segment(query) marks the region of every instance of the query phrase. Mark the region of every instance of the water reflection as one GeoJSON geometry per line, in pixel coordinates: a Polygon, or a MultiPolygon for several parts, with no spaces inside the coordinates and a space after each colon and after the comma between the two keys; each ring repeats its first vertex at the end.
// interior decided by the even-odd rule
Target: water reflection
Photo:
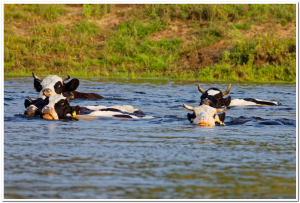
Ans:
{"type": "Polygon", "coordinates": [[[45,130],[50,132],[56,130],[57,129],[57,125],[60,124],[56,121],[50,121],[49,123],[45,123],[43,126],[45,130]]]}

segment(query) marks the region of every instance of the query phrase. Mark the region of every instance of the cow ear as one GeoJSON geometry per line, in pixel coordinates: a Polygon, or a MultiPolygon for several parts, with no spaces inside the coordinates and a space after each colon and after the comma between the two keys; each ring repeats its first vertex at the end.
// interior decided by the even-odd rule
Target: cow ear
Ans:
{"type": "Polygon", "coordinates": [[[42,89],[41,82],[38,80],[34,78],[34,87],[37,92],[40,92],[42,89]]]}
{"type": "Polygon", "coordinates": [[[27,98],[24,103],[25,108],[26,108],[31,105],[31,103],[27,98]]]}
{"type": "Polygon", "coordinates": [[[220,121],[223,122],[224,122],[226,113],[224,111],[223,113],[216,115],[218,116],[220,121]]]}
{"type": "Polygon", "coordinates": [[[49,103],[49,97],[46,97],[43,101],[43,105],[48,105],[49,103]]]}
{"type": "Polygon", "coordinates": [[[64,83],[64,92],[69,91],[74,91],[78,88],[79,84],[79,80],[75,78],[72,79],[72,80],[66,83],[64,83]]]}
{"type": "Polygon", "coordinates": [[[190,122],[191,123],[193,123],[193,121],[196,117],[195,113],[193,111],[193,114],[188,113],[187,115],[188,119],[190,122]]]}
{"type": "Polygon", "coordinates": [[[225,99],[224,100],[224,106],[229,106],[231,102],[231,96],[229,96],[225,99]]]}

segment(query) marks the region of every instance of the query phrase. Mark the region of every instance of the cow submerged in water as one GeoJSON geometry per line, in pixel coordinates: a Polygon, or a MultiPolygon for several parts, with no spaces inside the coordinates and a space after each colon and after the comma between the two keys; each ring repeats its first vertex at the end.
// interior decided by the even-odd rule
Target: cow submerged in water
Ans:
{"type": "Polygon", "coordinates": [[[24,105],[26,109],[24,113],[26,115],[32,116],[36,115],[40,115],[41,113],[42,108],[49,103],[49,97],[43,96],[42,97],[37,99],[29,98],[25,100],[24,105]]]}
{"type": "Polygon", "coordinates": [[[210,106],[209,104],[209,100],[207,99],[202,102],[204,103],[199,106],[195,107],[193,107],[189,106],[183,103],[183,106],[187,109],[193,111],[193,114],[187,114],[189,115],[193,115],[193,117],[188,119],[191,121],[189,122],[203,126],[211,127],[215,126],[215,123],[218,123],[222,125],[224,120],[225,120],[225,114],[226,106],[224,109],[220,109],[222,110],[210,106]],[[223,113],[218,115],[217,113],[223,113]]]}
{"type": "MultiPolygon", "coordinates": [[[[62,95],[54,95],[50,97],[43,97],[36,99],[31,98],[27,101],[27,105],[31,106],[34,112],[34,115],[40,115],[43,119],[54,120],[65,119],[69,117],[74,117],[80,119],[96,119],[99,117],[124,118],[132,118],[136,119],[143,118],[151,118],[153,117],[147,116],[140,110],[133,107],[129,105],[117,106],[108,107],[100,105],[96,106],[88,106],[82,107],[78,106],[72,106],[68,103],[72,100],[75,99],[73,94],[71,92],[71,96],[65,97],[62,95]],[[35,106],[36,108],[32,107],[35,106]]],[[[28,111],[24,113],[29,115],[28,111]]]]}
{"type": "MultiPolygon", "coordinates": [[[[232,107],[233,106],[250,106],[255,105],[264,106],[279,105],[279,103],[274,101],[268,101],[257,99],[251,98],[247,98],[237,99],[231,100],[231,96],[226,97],[228,98],[222,98],[225,96],[230,93],[231,88],[231,84],[228,85],[227,89],[223,92],[217,88],[212,87],[205,91],[202,88],[199,83],[198,88],[198,89],[202,94],[200,97],[200,106],[198,107],[193,107],[198,110],[198,115],[201,110],[204,111],[208,111],[205,109],[210,109],[206,107],[207,105],[214,108],[221,108],[224,106],[232,107]]],[[[194,110],[192,114],[188,113],[187,115],[188,119],[191,123],[195,123],[195,118],[197,121],[197,115],[195,111],[194,110]]],[[[222,123],[225,119],[225,111],[223,114],[214,116],[216,122],[222,123]]],[[[187,109],[192,110],[192,108],[187,108],[185,104],[184,105],[187,109]]],[[[209,111],[213,112],[213,109],[209,111]]]]}
{"type": "Polygon", "coordinates": [[[202,94],[200,97],[200,105],[202,104],[203,100],[207,99],[212,102],[209,105],[216,108],[220,108],[223,106],[230,106],[228,107],[235,106],[241,106],[260,105],[264,105],[268,106],[273,105],[278,105],[278,102],[261,100],[260,99],[248,98],[243,98],[231,100],[231,96],[226,97],[228,98],[224,98],[222,97],[230,93],[231,88],[231,84],[228,85],[227,90],[223,92],[217,88],[212,87],[205,91],[201,87],[199,83],[198,88],[198,89],[202,94]]]}
{"type": "MultiPolygon", "coordinates": [[[[36,91],[40,93],[38,98],[46,97],[50,97],[56,95],[62,95],[66,97],[73,95],[75,100],[76,99],[104,99],[104,97],[100,95],[93,93],[84,93],[76,91],[75,91],[78,87],[80,83],[78,79],[74,78],[68,82],[66,81],[70,79],[70,74],[67,74],[67,77],[63,78],[56,75],[50,75],[44,78],[39,77],[34,74],[34,72],[32,72],[32,73],[34,80],[34,87],[36,91]]],[[[43,102],[38,100],[33,102],[34,101],[25,100],[24,104],[26,109],[25,114],[30,115],[39,115],[40,113],[39,109],[43,102]]]]}

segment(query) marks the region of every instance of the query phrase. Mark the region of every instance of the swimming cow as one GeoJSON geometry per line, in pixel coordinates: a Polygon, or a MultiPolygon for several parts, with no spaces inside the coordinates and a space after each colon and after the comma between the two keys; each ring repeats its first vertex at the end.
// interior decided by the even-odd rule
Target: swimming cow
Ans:
{"type": "Polygon", "coordinates": [[[213,87],[208,89],[207,91],[204,91],[199,84],[198,87],[198,89],[202,94],[200,98],[200,105],[202,105],[204,100],[208,99],[210,102],[209,101],[209,106],[216,108],[220,108],[223,106],[229,106],[231,102],[231,96],[226,97],[228,98],[223,98],[223,96],[227,95],[230,91],[231,87],[231,83],[227,88],[227,90],[223,92],[218,89],[213,87]]]}
{"type": "MultiPolygon", "coordinates": [[[[202,94],[200,97],[200,105],[199,107],[195,107],[193,108],[198,109],[208,111],[209,108],[204,106],[209,106],[215,108],[221,108],[224,106],[239,106],[260,105],[278,105],[278,102],[275,102],[262,100],[250,98],[238,99],[231,100],[231,96],[226,97],[228,98],[222,98],[229,93],[231,89],[231,84],[228,85],[227,90],[223,92],[217,88],[212,87],[205,91],[202,88],[199,83],[198,88],[198,89],[202,94]]],[[[188,119],[191,123],[195,123],[195,118],[197,121],[197,115],[194,110],[193,113],[188,113],[187,115],[188,119]]],[[[225,113],[214,116],[215,118],[215,122],[219,122],[220,119],[221,123],[225,120],[225,113]]],[[[215,110],[211,109],[210,111],[212,112],[215,110]]],[[[191,111],[192,107],[188,109],[191,111]]]]}
{"type": "MultiPolygon", "coordinates": [[[[42,118],[50,120],[54,120],[65,119],[69,116],[75,117],[80,119],[81,118],[94,118],[101,117],[124,118],[133,118],[137,119],[141,117],[146,118],[150,118],[149,116],[145,116],[143,112],[138,109],[136,109],[129,105],[117,106],[108,107],[99,105],[100,106],[88,106],[84,107],[76,106],[72,106],[68,103],[74,99],[74,95],[67,97],[62,96],[57,94],[50,97],[47,97],[49,101],[43,102],[44,106],[41,108],[37,108],[39,112],[38,113],[42,118]]],[[[41,98],[36,100],[41,103],[41,98]]]]}
{"type": "Polygon", "coordinates": [[[203,103],[203,100],[207,99],[211,102],[209,104],[211,107],[220,108],[223,106],[241,106],[260,105],[266,105],[268,106],[273,105],[277,105],[280,103],[276,102],[263,100],[251,98],[244,98],[231,100],[231,96],[226,97],[228,98],[222,98],[230,92],[231,86],[231,84],[229,84],[226,91],[224,92],[221,91],[217,88],[210,88],[206,91],[201,88],[200,84],[199,83],[198,88],[198,89],[202,94],[200,97],[200,105],[204,104],[203,103]]]}
{"type": "MultiPolygon", "coordinates": [[[[67,74],[67,77],[63,78],[55,75],[50,75],[44,78],[41,78],[37,76],[36,76],[33,71],[32,73],[34,80],[34,87],[37,92],[40,92],[39,97],[39,98],[46,97],[50,97],[56,95],[62,95],[66,97],[70,97],[72,94],[74,97],[74,99],[101,99],[105,98],[100,95],[93,93],[84,93],[76,91],[74,91],[78,88],[79,84],[79,80],[75,78],[72,79],[68,82],[66,81],[70,79],[70,74],[67,74]]],[[[26,109],[25,114],[30,115],[38,115],[41,113],[38,110],[43,103],[45,98],[44,99],[35,101],[33,102],[30,98],[29,100],[25,100],[24,104],[26,109]]]]}
{"type": "Polygon", "coordinates": [[[44,78],[41,78],[37,76],[36,76],[33,71],[32,73],[34,80],[34,87],[36,91],[40,93],[39,97],[41,97],[44,95],[48,97],[51,96],[58,94],[62,94],[67,97],[71,96],[71,92],[73,94],[75,99],[101,99],[105,98],[100,95],[93,93],[84,93],[75,91],[78,87],[80,83],[78,79],[74,78],[68,82],[66,81],[70,79],[70,74],[67,74],[67,77],[63,78],[56,75],[50,75],[44,78]]]}
{"type": "Polygon", "coordinates": [[[43,96],[42,97],[37,99],[31,98],[26,99],[24,103],[26,110],[24,113],[26,115],[32,116],[35,115],[41,115],[41,111],[43,107],[47,105],[49,102],[49,97],[43,96]]]}
{"type": "Polygon", "coordinates": [[[211,127],[215,126],[215,124],[216,122],[222,124],[225,118],[225,114],[226,106],[225,108],[221,110],[210,106],[206,104],[202,104],[202,105],[196,107],[192,107],[187,105],[183,103],[183,106],[187,109],[193,111],[193,114],[187,114],[189,115],[193,115],[193,118],[189,118],[190,122],[196,124],[203,126],[211,127]],[[221,113],[224,112],[222,115],[222,116],[217,115],[217,113],[221,113]],[[222,117],[221,119],[219,118],[222,117]]]}
{"type": "Polygon", "coordinates": [[[49,96],[49,101],[47,105],[46,105],[42,108],[40,113],[41,117],[45,118],[46,119],[51,119],[57,120],[61,119],[66,118],[66,117],[68,113],[72,113],[73,108],[70,106],[68,102],[74,99],[74,95],[68,96],[70,97],[65,97],[57,94],[50,97],[49,96]]]}

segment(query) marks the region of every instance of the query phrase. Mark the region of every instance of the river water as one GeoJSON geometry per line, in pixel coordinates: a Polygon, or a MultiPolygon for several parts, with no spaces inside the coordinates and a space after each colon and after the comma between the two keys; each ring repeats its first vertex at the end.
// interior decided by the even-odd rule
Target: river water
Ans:
{"type": "MultiPolygon", "coordinates": [[[[197,88],[199,81],[189,81],[157,79],[83,78],[79,78],[81,83],[77,91],[83,92],[98,93],[106,98],[102,100],[72,100],[72,104],[81,106],[98,105],[114,106],[128,104],[140,109],[146,114],[154,117],[154,119],[124,119],[102,118],[94,120],[64,120],[54,121],[44,120],[38,117],[24,117],[24,99],[38,96],[33,87],[33,78],[27,77],[4,78],[4,198],[9,199],[23,198],[28,199],[227,199],[296,199],[296,84],[233,83],[229,95],[233,98],[254,98],[281,102],[280,106],[263,106],[231,107],[226,110],[225,126],[201,127],[189,123],[186,116],[189,111],[183,107],[182,103],[192,106],[198,106],[200,99],[200,93],[197,88]]],[[[229,83],[213,82],[200,82],[202,88],[216,87],[225,91],[229,83]]]]}

